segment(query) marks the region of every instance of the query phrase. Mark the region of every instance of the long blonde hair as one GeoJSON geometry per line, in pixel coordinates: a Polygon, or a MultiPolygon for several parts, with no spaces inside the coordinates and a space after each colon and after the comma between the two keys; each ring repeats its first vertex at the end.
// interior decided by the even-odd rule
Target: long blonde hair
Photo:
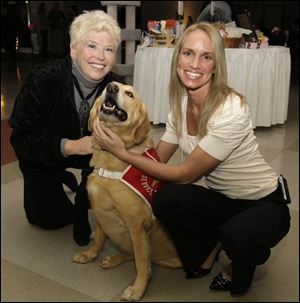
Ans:
{"type": "Polygon", "coordinates": [[[170,106],[174,119],[173,123],[179,136],[181,134],[182,116],[182,104],[182,100],[186,93],[186,89],[181,82],[177,74],[177,66],[179,54],[187,36],[192,32],[196,30],[204,31],[209,37],[211,41],[214,54],[214,58],[215,66],[211,84],[207,95],[203,103],[203,107],[201,113],[201,118],[198,125],[198,136],[203,137],[207,132],[207,124],[209,119],[217,109],[217,108],[223,104],[228,95],[233,94],[237,94],[241,99],[241,104],[244,104],[244,97],[228,86],[227,81],[227,73],[223,40],[217,28],[211,24],[206,22],[201,22],[192,25],[186,29],[179,39],[175,47],[172,59],[171,71],[169,88],[170,106]]]}

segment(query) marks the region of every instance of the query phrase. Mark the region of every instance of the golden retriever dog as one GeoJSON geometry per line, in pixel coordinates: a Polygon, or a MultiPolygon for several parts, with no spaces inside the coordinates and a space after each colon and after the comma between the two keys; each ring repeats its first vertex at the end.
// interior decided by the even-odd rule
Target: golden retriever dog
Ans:
{"type": "MultiPolygon", "coordinates": [[[[92,210],[96,218],[95,239],[88,250],[77,253],[72,259],[77,263],[86,263],[96,258],[103,247],[107,237],[119,248],[120,254],[107,256],[100,261],[100,267],[105,268],[112,268],[124,262],[134,259],[137,273],[134,283],[125,289],[121,297],[122,300],[133,301],[139,300],[144,293],[151,275],[151,262],[166,267],[178,268],[182,266],[177,254],[176,250],[162,226],[154,217],[151,209],[136,192],[115,177],[121,173],[128,167],[128,163],[123,162],[107,151],[103,150],[99,147],[94,149],[90,164],[95,170],[88,176],[87,188],[92,210]]],[[[100,97],[96,100],[90,113],[89,126],[91,130],[94,119],[99,119],[120,136],[123,140],[127,149],[142,154],[146,148],[153,147],[153,142],[148,135],[150,128],[150,124],[145,105],[140,100],[139,96],[132,86],[126,85],[116,82],[111,82],[105,89],[100,97]]]]}

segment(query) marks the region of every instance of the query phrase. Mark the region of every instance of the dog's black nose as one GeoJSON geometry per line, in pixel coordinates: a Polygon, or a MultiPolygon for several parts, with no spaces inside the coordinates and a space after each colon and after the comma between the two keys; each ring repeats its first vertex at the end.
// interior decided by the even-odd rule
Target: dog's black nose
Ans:
{"type": "Polygon", "coordinates": [[[117,84],[113,83],[109,83],[107,86],[107,92],[112,93],[117,93],[119,92],[119,88],[117,84]]]}

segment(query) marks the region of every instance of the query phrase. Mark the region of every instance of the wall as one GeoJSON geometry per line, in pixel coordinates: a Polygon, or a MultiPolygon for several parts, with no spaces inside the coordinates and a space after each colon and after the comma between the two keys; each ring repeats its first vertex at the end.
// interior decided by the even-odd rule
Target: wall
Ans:
{"type": "MultiPolygon", "coordinates": [[[[148,20],[156,20],[175,19],[177,12],[177,1],[142,1],[140,20],[141,28],[144,30],[146,30],[148,20]]],[[[195,21],[197,17],[199,12],[205,1],[184,1],[184,21],[187,22],[188,16],[192,16],[193,20],[195,21]]]]}
{"type": "MultiPolygon", "coordinates": [[[[236,13],[237,12],[246,9],[251,13],[252,20],[254,24],[258,25],[261,21],[265,20],[266,26],[270,27],[276,24],[288,30],[297,18],[299,19],[299,1],[228,1],[236,13]]],[[[146,30],[147,20],[151,19],[158,20],[162,20],[176,17],[177,7],[177,1],[142,1],[142,6],[140,12],[139,20],[138,24],[140,24],[142,29],[146,30]]],[[[205,4],[210,1],[184,1],[184,21],[186,22],[188,16],[192,16],[194,22],[205,4]]]]}
{"type": "Polygon", "coordinates": [[[297,18],[299,19],[299,1],[237,1],[232,1],[232,3],[236,9],[240,9],[245,8],[250,11],[252,20],[254,24],[258,25],[263,21],[268,28],[270,28],[274,25],[278,25],[284,29],[289,29],[293,23],[297,18]]]}
{"type": "MultiPolygon", "coordinates": [[[[286,29],[290,28],[296,19],[299,18],[299,1],[227,1],[233,8],[237,12],[243,9],[250,11],[253,23],[257,25],[264,20],[266,26],[270,27],[276,24],[286,29]]],[[[141,7],[137,9],[137,26],[144,30],[146,29],[147,24],[147,20],[151,19],[154,20],[160,20],[176,18],[177,8],[177,1],[142,1],[141,7]]],[[[184,1],[184,21],[187,22],[187,17],[191,16],[195,22],[204,5],[211,1],[184,1]]],[[[77,4],[81,10],[88,9],[101,9],[100,1],[59,1],[66,14],[68,12],[70,5],[77,4]]],[[[42,1],[30,1],[32,7],[36,11],[38,4],[42,1]]],[[[44,1],[48,9],[50,9],[53,1],[44,1]]]]}

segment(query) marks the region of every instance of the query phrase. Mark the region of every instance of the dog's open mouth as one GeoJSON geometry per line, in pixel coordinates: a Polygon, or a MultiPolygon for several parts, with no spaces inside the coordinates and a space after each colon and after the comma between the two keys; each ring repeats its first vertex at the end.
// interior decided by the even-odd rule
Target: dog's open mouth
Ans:
{"type": "Polygon", "coordinates": [[[126,121],[127,119],[127,113],[123,110],[118,107],[117,104],[114,99],[110,98],[109,98],[105,100],[101,107],[101,112],[102,112],[107,115],[113,115],[117,118],[122,122],[126,121]]]}

